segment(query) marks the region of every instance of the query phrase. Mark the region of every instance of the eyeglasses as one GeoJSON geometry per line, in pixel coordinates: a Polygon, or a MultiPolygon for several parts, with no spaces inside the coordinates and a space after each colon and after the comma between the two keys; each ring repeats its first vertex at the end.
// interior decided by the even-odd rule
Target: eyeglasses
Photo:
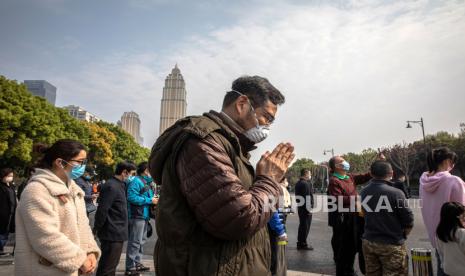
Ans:
{"type": "MultiPolygon", "coordinates": [[[[88,161],[87,159],[82,160],[78,160],[73,159],[69,160],[70,162],[72,161],[78,163],[80,166],[85,165],[86,165],[88,161]]],[[[66,163],[70,164],[68,162],[66,163]]]]}
{"type": "Polygon", "coordinates": [[[269,125],[273,124],[274,120],[275,122],[275,117],[268,112],[264,109],[261,110],[263,110],[263,114],[262,114],[265,118],[268,124],[269,125]]]}
{"type": "MultiPolygon", "coordinates": [[[[267,122],[268,125],[272,125],[275,120],[275,117],[268,112],[264,109],[261,110],[263,110],[262,114],[265,118],[267,122]]],[[[240,92],[235,90],[231,90],[231,92],[235,92],[236,93],[240,96],[244,96],[247,97],[248,100],[253,111],[256,112],[256,111],[252,104],[252,100],[246,95],[240,92]]]]}

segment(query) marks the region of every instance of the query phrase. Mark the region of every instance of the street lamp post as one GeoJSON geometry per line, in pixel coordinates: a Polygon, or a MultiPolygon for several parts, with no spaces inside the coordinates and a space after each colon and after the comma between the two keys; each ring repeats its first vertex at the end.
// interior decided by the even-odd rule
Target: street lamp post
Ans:
{"type": "Polygon", "coordinates": [[[331,153],[333,158],[334,156],[334,149],[332,148],[329,150],[324,150],[323,154],[326,155],[326,153],[331,153]]]}
{"type": "Polygon", "coordinates": [[[422,129],[422,131],[424,143],[426,146],[426,140],[425,136],[424,123],[423,118],[421,118],[420,121],[413,121],[409,120],[408,119],[406,128],[412,128],[411,123],[413,123],[420,124],[420,125],[422,129]]]}

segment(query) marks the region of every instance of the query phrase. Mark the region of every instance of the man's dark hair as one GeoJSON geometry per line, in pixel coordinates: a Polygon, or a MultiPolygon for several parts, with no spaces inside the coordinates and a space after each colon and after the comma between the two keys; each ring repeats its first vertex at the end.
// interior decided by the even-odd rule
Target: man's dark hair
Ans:
{"type": "Polygon", "coordinates": [[[310,172],[310,170],[305,168],[300,170],[302,171],[301,172],[300,171],[301,177],[306,176],[304,175],[308,172],[310,172]]]}
{"type": "Polygon", "coordinates": [[[445,160],[450,159],[454,165],[457,161],[457,156],[455,152],[446,147],[442,147],[440,148],[434,149],[428,153],[427,159],[427,163],[429,171],[430,172],[435,172],[437,171],[440,164],[445,160]]]}
{"type": "Polygon", "coordinates": [[[122,161],[116,165],[115,174],[117,175],[121,175],[124,170],[128,171],[128,172],[137,170],[137,168],[135,164],[129,161],[122,161]]]}
{"type": "Polygon", "coordinates": [[[386,161],[382,160],[378,160],[374,162],[373,162],[371,166],[370,171],[373,177],[376,178],[384,179],[385,178],[390,174],[392,173],[392,167],[390,163],[386,161]]]}
{"type": "Polygon", "coordinates": [[[137,175],[139,175],[139,176],[143,174],[148,167],[148,162],[144,161],[145,162],[142,162],[138,165],[137,170],[137,175]]]}
{"type": "Polygon", "coordinates": [[[459,216],[463,215],[465,211],[465,207],[461,203],[455,202],[445,202],[441,208],[440,215],[440,221],[437,227],[436,232],[437,235],[440,240],[446,243],[450,241],[453,242],[457,240],[455,236],[456,232],[459,228],[464,228],[460,220],[459,216]]]}
{"type": "MultiPolygon", "coordinates": [[[[232,90],[238,91],[242,94],[247,96],[250,100],[254,108],[263,106],[266,101],[270,100],[273,104],[277,105],[281,105],[285,103],[285,98],[278,89],[277,89],[265,78],[258,76],[242,76],[234,81],[232,84],[232,90]]],[[[231,104],[241,95],[233,91],[230,91],[225,95],[223,103],[223,109],[231,104]]]]}

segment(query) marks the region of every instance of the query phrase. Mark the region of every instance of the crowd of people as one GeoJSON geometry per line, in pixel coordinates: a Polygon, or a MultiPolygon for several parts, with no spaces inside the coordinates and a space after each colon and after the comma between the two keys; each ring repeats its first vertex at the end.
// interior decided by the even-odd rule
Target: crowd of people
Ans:
{"type": "MultiPolygon", "coordinates": [[[[9,233],[15,233],[14,263],[16,275],[115,275],[126,242],[125,275],[137,275],[150,269],[142,264],[144,244],[154,231],[150,221],[155,218],[157,237],[153,258],[156,275],[286,275],[286,246],[289,234],[286,228],[286,217],[294,210],[285,173],[295,156],[293,144],[283,142],[263,154],[255,168],[250,162],[250,152],[269,135],[279,106],[285,103],[285,97],[266,78],[243,76],[234,81],[231,90],[225,94],[221,112],[211,111],[199,116],[186,117],[178,121],[158,138],[148,161],[137,165],[127,160],[116,164],[113,176],[97,188],[92,179],[97,175],[87,163],[87,151],[79,141],[59,140],[49,147],[34,147],[42,156],[16,196],[13,169],[7,168],[0,170],[0,253],[8,240],[9,233]],[[278,199],[277,204],[269,205],[270,199],[278,199]]],[[[414,215],[408,204],[410,193],[403,183],[404,174],[395,172],[390,164],[381,153],[366,174],[356,175],[350,173],[350,164],[340,156],[332,157],[327,164],[330,174],[327,195],[339,207],[328,211],[328,223],[332,230],[331,243],[337,276],[355,275],[354,264],[357,253],[360,270],[365,275],[408,275],[408,255],[406,241],[414,225],[414,215]],[[364,183],[362,190],[356,188],[364,183]]],[[[457,161],[457,155],[445,147],[431,150],[428,156],[428,170],[420,177],[420,195],[423,219],[438,261],[438,275],[462,275],[465,270],[465,182],[450,173],[457,161]]],[[[297,251],[317,250],[307,242],[312,220],[312,212],[315,202],[310,169],[304,169],[295,187],[295,196],[303,199],[296,208],[299,220],[297,251]]]]}

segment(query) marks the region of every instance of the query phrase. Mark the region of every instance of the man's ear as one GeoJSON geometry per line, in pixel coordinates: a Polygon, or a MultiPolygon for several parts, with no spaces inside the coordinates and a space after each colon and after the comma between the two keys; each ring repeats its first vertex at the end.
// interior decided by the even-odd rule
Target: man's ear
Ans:
{"type": "Polygon", "coordinates": [[[245,96],[239,96],[234,103],[236,111],[239,114],[243,114],[246,109],[251,107],[248,107],[249,103],[248,98],[245,96]]]}

